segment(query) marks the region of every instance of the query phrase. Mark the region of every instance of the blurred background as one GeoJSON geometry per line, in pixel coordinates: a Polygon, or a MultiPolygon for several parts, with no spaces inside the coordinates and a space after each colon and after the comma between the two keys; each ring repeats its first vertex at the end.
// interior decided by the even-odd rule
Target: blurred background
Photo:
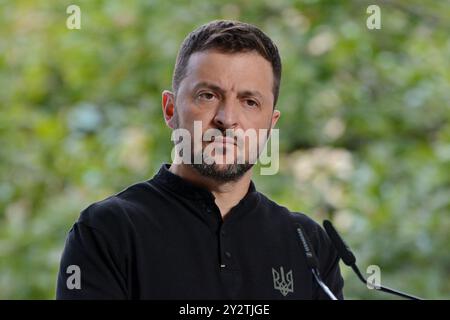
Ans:
{"type": "MultiPolygon", "coordinates": [[[[257,25],[273,38],[280,50],[284,66],[278,109],[282,114],[279,124],[281,145],[280,172],[274,176],[254,176],[259,190],[291,210],[304,212],[318,222],[330,218],[355,252],[363,272],[369,264],[381,266],[381,283],[427,298],[450,298],[450,1],[323,1],[257,0],[231,1],[93,0],[62,1],[0,0],[0,299],[53,299],[59,261],[66,235],[83,208],[136,182],[151,178],[163,162],[170,162],[170,131],[163,122],[160,104],[161,90],[171,88],[171,78],[178,47],[186,35],[199,25],[215,19],[237,19],[257,25]],[[81,8],[81,30],[68,30],[66,9],[72,3],[81,8]],[[369,30],[366,25],[369,14],[365,11],[370,4],[378,4],[381,10],[381,30],[369,30]]],[[[341,266],[345,280],[345,294],[348,299],[378,299],[391,297],[367,289],[348,268],[341,266]]]]}

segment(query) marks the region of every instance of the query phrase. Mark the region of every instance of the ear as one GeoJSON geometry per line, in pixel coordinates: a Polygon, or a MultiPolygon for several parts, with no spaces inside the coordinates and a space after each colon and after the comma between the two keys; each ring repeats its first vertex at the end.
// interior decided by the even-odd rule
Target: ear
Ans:
{"type": "Polygon", "coordinates": [[[274,128],[274,127],[276,124],[281,115],[281,112],[280,111],[275,109],[273,112],[272,116],[271,125],[271,129],[274,128]]]}
{"type": "Polygon", "coordinates": [[[175,103],[174,95],[171,91],[165,90],[162,93],[162,108],[164,119],[166,123],[170,128],[174,129],[174,125],[175,103]]]}

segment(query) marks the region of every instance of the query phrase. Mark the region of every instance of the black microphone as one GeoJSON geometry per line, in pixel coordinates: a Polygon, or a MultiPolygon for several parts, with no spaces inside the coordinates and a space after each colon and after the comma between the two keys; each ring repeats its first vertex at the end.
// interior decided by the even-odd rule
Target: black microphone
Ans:
{"type": "Polygon", "coordinates": [[[313,248],[310,241],[300,224],[296,222],[297,233],[299,237],[305,252],[307,265],[311,270],[314,277],[316,281],[322,289],[331,300],[338,300],[336,297],[328,287],[322,280],[319,272],[318,265],[318,261],[314,253],[313,248]]]}
{"type": "MultiPolygon", "coordinates": [[[[338,254],[342,260],[346,265],[351,267],[361,281],[366,284],[368,283],[366,279],[363,276],[356,264],[356,258],[347,245],[338,233],[330,221],[324,220],[323,224],[324,228],[330,239],[336,249],[338,254]]],[[[411,295],[387,287],[381,286],[372,286],[377,290],[381,291],[413,300],[423,300],[415,296],[411,295]]]]}

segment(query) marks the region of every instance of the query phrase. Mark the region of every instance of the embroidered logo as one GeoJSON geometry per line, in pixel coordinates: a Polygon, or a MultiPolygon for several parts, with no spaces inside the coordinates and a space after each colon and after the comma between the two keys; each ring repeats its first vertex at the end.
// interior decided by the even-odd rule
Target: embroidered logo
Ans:
{"type": "Polygon", "coordinates": [[[294,286],[293,279],[293,273],[291,269],[289,272],[285,273],[283,267],[280,267],[280,269],[278,272],[276,269],[272,268],[272,273],[273,277],[274,287],[275,290],[279,290],[282,295],[285,296],[290,292],[293,293],[294,291],[293,284],[294,286]]]}

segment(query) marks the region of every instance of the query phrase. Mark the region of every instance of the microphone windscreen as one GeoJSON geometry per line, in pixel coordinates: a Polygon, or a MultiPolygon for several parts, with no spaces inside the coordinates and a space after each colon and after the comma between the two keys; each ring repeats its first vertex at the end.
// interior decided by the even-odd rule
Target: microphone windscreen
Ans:
{"type": "Polygon", "coordinates": [[[325,230],[336,249],[339,255],[345,264],[349,266],[353,266],[356,262],[356,258],[355,257],[349,248],[341,237],[335,229],[331,222],[327,220],[324,220],[323,225],[325,229],[325,230]]]}

